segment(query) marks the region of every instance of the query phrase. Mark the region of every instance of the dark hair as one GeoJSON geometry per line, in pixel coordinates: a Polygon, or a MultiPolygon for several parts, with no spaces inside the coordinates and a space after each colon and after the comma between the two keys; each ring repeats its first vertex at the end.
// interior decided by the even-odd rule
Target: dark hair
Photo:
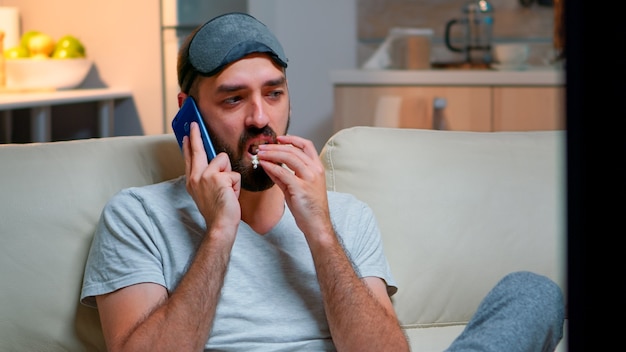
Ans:
{"type": "Polygon", "coordinates": [[[192,40],[196,33],[200,30],[201,26],[198,26],[184,41],[179,50],[177,58],[177,72],[178,84],[180,88],[182,93],[188,94],[191,89],[196,77],[200,74],[191,63],[189,59],[189,50],[190,44],[192,40]]]}

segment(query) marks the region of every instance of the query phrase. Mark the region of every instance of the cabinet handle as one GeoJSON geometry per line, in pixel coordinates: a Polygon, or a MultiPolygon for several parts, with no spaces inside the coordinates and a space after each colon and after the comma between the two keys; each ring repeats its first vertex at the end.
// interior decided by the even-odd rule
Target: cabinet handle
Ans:
{"type": "Polygon", "coordinates": [[[432,128],[435,130],[445,130],[446,128],[444,113],[444,110],[447,105],[447,101],[446,98],[440,97],[435,97],[433,100],[433,124],[432,128]]]}

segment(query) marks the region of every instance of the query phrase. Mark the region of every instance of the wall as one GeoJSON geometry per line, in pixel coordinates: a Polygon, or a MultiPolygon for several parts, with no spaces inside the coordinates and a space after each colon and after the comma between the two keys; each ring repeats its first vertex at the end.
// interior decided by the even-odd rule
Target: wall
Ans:
{"type": "MultiPolygon", "coordinates": [[[[132,90],[133,99],[116,106],[115,135],[159,134],[163,132],[162,121],[163,109],[160,32],[160,8],[159,1],[140,0],[135,1],[119,0],[56,0],[52,1],[30,0],[0,0],[0,6],[15,6],[20,9],[22,33],[29,30],[37,30],[45,32],[56,38],[66,34],[73,34],[83,41],[87,51],[87,56],[95,61],[94,67],[83,84],[84,88],[107,87],[120,87],[132,90]]],[[[74,110],[73,119],[82,119],[83,109],[74,110]]],[[[53,125],[53,137],[55,132],[53,125]]]]}

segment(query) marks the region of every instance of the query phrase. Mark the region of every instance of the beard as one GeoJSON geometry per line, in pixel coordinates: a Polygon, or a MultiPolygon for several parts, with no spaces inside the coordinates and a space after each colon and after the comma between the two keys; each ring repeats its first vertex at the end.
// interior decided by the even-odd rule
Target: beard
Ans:
{"type": "MultiPolygon", "coordinates": [[[[253,192],[258,192],[266,190],[272,187],[274,183],[260,165],[255,169],[252,164],[247,158],[248,150],[245,148],[249,140],[259,136],[265,136],[270,137],[272,143],[277,143],[277,133],[267,125],[262,128],[250,127],[246,129],[240,137],[236,149],[230,148],[221,138],[217,137],[215,133],[211,133],[211,138],[217,153],[222,151],[226,152],[229,158],[233,171],[238,172],[241,176],[241,185],[242,189],[253,192]]],[[[284,133],[286,134],[289,124],[289,118],[284,133]]]]}

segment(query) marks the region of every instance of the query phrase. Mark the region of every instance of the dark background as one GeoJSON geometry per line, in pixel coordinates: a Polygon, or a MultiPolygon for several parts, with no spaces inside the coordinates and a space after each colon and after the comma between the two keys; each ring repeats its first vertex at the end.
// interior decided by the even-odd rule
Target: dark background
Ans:
{"type": "Polygon", "coordinates": [[[606,1],[564,0],[566,76],[567,154],[568,240],[568,351],[593,351],[624,350],[624,319],[626,311],[626,255],[624,241],[626,234],[626,151],[626,136],[624,128],[626,116],[626,17],[606,1]]]}

